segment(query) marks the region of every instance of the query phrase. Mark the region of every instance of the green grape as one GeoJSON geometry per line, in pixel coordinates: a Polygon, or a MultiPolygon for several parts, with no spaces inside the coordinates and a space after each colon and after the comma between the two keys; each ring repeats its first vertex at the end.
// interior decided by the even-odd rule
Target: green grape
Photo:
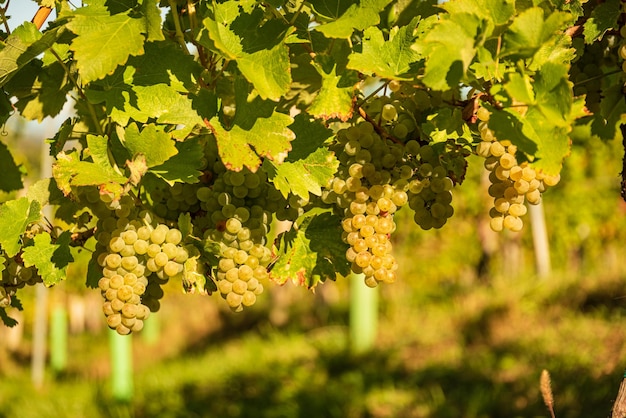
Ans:
{"type": "Polygon", "coordinates": [[[398,113],[396,107],[392,104],[385,104],[382,108],[381,112],[381,116],[384,121],[392,121],[396,119],[398,115],[398,113]]]}

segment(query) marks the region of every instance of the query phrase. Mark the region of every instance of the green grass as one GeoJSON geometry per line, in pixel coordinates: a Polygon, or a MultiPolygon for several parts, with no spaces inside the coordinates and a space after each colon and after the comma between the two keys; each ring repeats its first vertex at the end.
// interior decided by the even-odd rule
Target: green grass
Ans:
{"type": "Polygon", "coordinates": [[[539,391],[539,377],[544,368],[551,372],[557,417],[608,417],[626,362],[626,333],[623,328],[623,276],[555,278],[542,282],[532,278],[513,280],[494,279],[491,284],[449,285],[421,280],[405,281],[383,288],[379,337],[373,351],[357,356],[349,352],[345,287],[337,285],[339,302],[323,310],[313,307],[313,296],[303,296],[295,289],[290,306],[297,306],[286,328],[278,329],[268,320],[270,302],[247,314],[235,317],[199,307],[211,302],[195,299],[185,305],[199,317],[220,327],[193,326],[194,340],[184,333],[181,306],[176,297],[167,303],[171,310],[163,322],[163,337],[155,347],[135,338],[135,398],[131,405],[117,405],[110,397],[105,336],[72,337],[83,351],[71,357],[76,365],[66,375],[49,379],[43,391],[32,390],[26,369],[2,377],[0,381],[0,417],[40,418],[55,417],[253,417],[257,418],[300,417],[504,417],[549,417],[539,391]],[[328,322],[320,327],[320,315],[328,322]]]}

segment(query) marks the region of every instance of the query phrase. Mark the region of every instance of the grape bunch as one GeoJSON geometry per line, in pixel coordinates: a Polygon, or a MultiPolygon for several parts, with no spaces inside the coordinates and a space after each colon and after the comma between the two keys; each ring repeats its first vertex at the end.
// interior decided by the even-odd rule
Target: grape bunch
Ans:
{"type": "Polygon", "coordinates": [[[408,185],[409,207],[414,210],[414,222],[425,230],[433,228],[441,228],[454,213],[453,207],[451,206],[452,198],[451,190],[455,184],[448,174],[448,169],[441,162],[437,154],[431,145],[420,145],[417,141],[413,140],[406,143],[406,152],[409,157],[417,166],[414,177],[410,180],[408,185]]]}
{"type": "Polygon", "coordinates": [[[395,231],[394,213],[408,202],[408,180],[413,176],[413,169],[404,163],[404,149],[402,145],[380,137],[369,122],[363,122],[338,132],[337,143],[334,148],[340,163],[339,169],[322,195],[323,202],[337,207],[342,217],[343,238],[350,246],[346,253],[347,260],[352,263],[352,270],[356,273],[363,273],[368,286],[373,287],[382,282],[390,283],[396,280],[397,263],[391,252],[390,234],[395,231]]]}
{"type": "Polygon", "coordinates": [[[493,132],[489,129],[488,124],[490,113],[487,108],[481,107],[477,110],[478,124],[481,140],[476,147],[477,154],[485,158],[484,166],[489,172],[490,185],[488,192],[493,199],[493,206],[490,211],[490,228],[497,232],[507,229],[518,233],[523,227],[522,217],[528,210],[524,204],[525,200],[530,204],[538,204],[541,200],[541,193],[549,186],[556,185],[560,179],[559,175],[549,176],[537,171],[527,162],[518,163],[517,156],[517,147],[509,141],[496,139],[493,132]]]}
{"type": "MultiPolygon", "coordinates": [[[[415,118],[416,107],[415,102],[411,100],[406,100],[403,96],[398,98],[382,96],[368,103],[364,106],[364,110],[379,127],[387,132],[396,139],[403,142],[412,138],[417,132],[417,124],[415,118]]],[[[392,82],[388,85],[393,92],[396,87],[396,84],[392,82]]]]}
{"type": "Polygon", "coordinates": [[[182,234],[179,230],[157,222],[156,217],[146,210],[140,210],[131,196],[126,195],[115,201],[108,194],[102,194],[96,189],[88,189],[84,194],[88,202],[93,203],[94,211],[99,213],[95,236],[97,243],[94,256],[102,270],[102,277],[97,284],[105,300],[103,309],[109,327],[124,335],[143,329],[143,322],[151,312],[158,311],[163,293],[161,286],[171,278],[183,278],[184,264],[190,255],[188,249],[182,245],[182,234]]]}
{"type": "Polygon", "coordinates": [[[267,267],[272,259],[271,252],[267,246],[267,237],[272,219],[271,212],[262,208],[274,205],[275,210],[286,205],[280,193],[268,186],[265,172],[260,169],[255,172],[245,169],[238,171],[226,170],[221,163],[216,163],[213,168],[217,175],[211,187],[205,186],[197,190],[197,196],[200,201],[201,209],[207,213],[206,229],[203,234],[205,241],[208,245],[217,244],[217,255],[218,259],[215,277],[217,288],[229,307],[235,311],[241,311],[243,307],[253,305],[256,301],[256,296],[262,293],[263,289],[262,281],[268,278],[267,267]]]}
{"type": "Polygon", "coordinates": [[[11,302],[11,297],[20,289],[28,285],[31,286],[43,281],[39,275],[35,266],[25,267],[19,255],[12,257],[8,257],[3,253],[4,263],[0,279],[0,308],[8,307],[11,302]]]}

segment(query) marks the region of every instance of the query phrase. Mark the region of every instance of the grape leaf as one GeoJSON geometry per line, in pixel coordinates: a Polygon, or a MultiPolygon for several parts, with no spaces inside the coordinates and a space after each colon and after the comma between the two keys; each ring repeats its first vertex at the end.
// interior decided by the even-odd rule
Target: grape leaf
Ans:
{"type": "Polygon", "coordinates": [[[161,26],[161,12],[158,6],[159,0],[143,0],[141,7],[143,13],[145,17],[145,31],[148,41],[157,41],[165,39],[161,26]]]}
{"type": "Polygon", "coordinates": [[[146,24],[143,18],[131,16],[131,11],[111,15],[107,9],[99,5],[90,5],[76,10],[73,16],[66,26],[77,36],[72,41],[70,48],[74,53],[76,64],[84,84],[100,79],[113,72],[117,66],[125,64],[130,56],[143,54],[145,37],[142,33],[146,31],[146,24]]]}
{"type": "Polygon", "coordinates": [[[431,29],[422,40],[418,40],[417,46],[422,55],[428,58],[426,62],[423,81],[426,85],[436,90],[446,90],[458,84],[463,78],[476,53],[477,39],[481,34],[481,25],[485,23],[474,15],[463,13],[448,15],[431,29]]]}
{"type": "Polygon", "coordinates": [[[608,0],[598,4],[592,9],[590,17],[585,22],[583,26],[583,32],[586,44],[590,44],[603,37],[607,30],[613,28],[617,28],[617,22],[620,15],[621,3],[619,0],[608,0]]]}
{"type": "Polygon", "coordinates": [[[339,163],[331,152],[324,148],[320,148],[304,159],[291,162],[285,162],[277,166],[271,162],[267,162],[266,170],[268,171],[268,175],[273,182],[276,188],[286,197],[290,192],[307,199],[309,198],[309,193],[319,196],[322,192],[321,187],[326,184],[336,171],[339,163]]]}
{"type": "Polygon", "coordinates": [[[386,42],[381,31],[376,27],[371,27],[365,30],[363,37],[363,48],[361,53],[353,53],[350,57],[347,67],[369,75],[376,75],[383,78],[400,78],[411,70],[411,64],[420,58],[419,54],[411,48],[415,38],[413,33],[417,26],[419,18],[415,18],[407,25],[400,28],[390,40],[386,42]]]}
{"type": "Polygon", "coordinates": [[[21,173],[19,168],[16,164],[6,144],[0,142],[0,166],[3,172],[0,178],[0,190],[8,192],[19,190],[23,188],[23,183],[21,177],[21,173]]]}
{"type": "Polygon", "coordinates": [[[288,49],[284,44],[280,44],[270,49],[263,49],[254,53],[237,58],[238,67],[241,72],[255,87],[262,98],[266,98],[277,101],[288,91],[291,83],[291,72],[288,53],[288,49]]]}
{"type": "Polygon", "coordinates": [[[515,14],[515,0],[458,0],[441,3],[440,7],[444,9],[450,14],[459,13],[468,13],[489,21],[498,26],[508,23],[515,14]]]}
{"type": "Polygon", "coordinates": [[[15,74],[19,70],[28,64],[34,59],[53,45],[63,32],[63,27],[58,27],[48,31],[43,36],[34,23],[26,22],[17,27],[7,38],[4,42],[0,51],[0,86],[5,85],[15,74]]]}
{"type": "Polygon", "coordinates": [[[103,277],[103,272],[102,268],[98,263],[97,258],[97,254],[98,253],[94,252],[88,263],[85,283],[86,287],[91,288],[98,288],[98,284],[99,280],[103,277]]]}
{"type": "Polygon", "coordinates": [[[20,240],[21,236],[26,230],[31,223],[41,220],[41,205],[35,200],[31,200],[25,197],[19,199],[8,201],[0,205],[0,245],[9,258],[15,256],[19,251],[21,245],[20,240]]]}
{"type": "Polygon", "coordinates": [[[626,103],[621,85],[617,83],[607,89],[603,89],[603,99],[600,104],[600,112],[593,115],[593,121],[591,125],[591,132],[601,138],[610,139],[615,138],[618,132],[619,125],[626,123],[626,103]]]}
{"type": "Polygon", "coordinates": [[[511,98],[520,103],[529,104],[533,104],[535,101],[535,96],[532,84],[532,81],[528,75],[524,74],[524,75],[517,73],[509,73],[507,82],[504,84],[504,88],[510,96],[511,98]]]}
{"type": "Polygon", "coordinates": [[[337,274],[347,276],[350,272],[350,265],[345,258],[345,253],[349,246],[341,240],[342,230],[339,217],[326,212],[319,215],[305,218],[299,226],[279,236],[278,260],[271,271],[271,279],[280,284],[284,284],[288,280],[292,280],[295,284],[313,288],[320,282],[328,279],[335,280],[337,274]]]}
{"type": "Polygon", "coordinates": [[[61,192],[57,186],[54,178],[45,178],[47,179],[42,179],[29,186],[27,190],[26,195],[29,199],[38,201],[41,207],[43,207],[48,204],[58,205],[66,202],[61,192]]]}
{"type": "MultiPolygon", "coordinates": [[[[163,41],[165,42],[148,42],[144,45],[145,53],[141,55],[130,57],[127,65],[133,68],[133,72],[129,72],[126,82],[130,84],[145,86],[160,84],[165,84],[170,86],[181,92],[195,90],[197,81],[203,69],[200,64],[196,62],[192,56],[184,53],[178,45],[172,42],[163,41]]],[[[123,77],[119,77],[118,80],[122,81],[123,77]]]]}
{"type": "MultiPolygon", "coordinates": [[[[173,87],[163,84],[159,84],[147,86],[132,86],[118,80],[110,80],[114,84],[107,87],[103,90],[88,90],[87,96],[92,103],[106,102],[107,110],[112,120],[122,126],[126,126],[131,118],[138,122],[146,123],[149,119],[156,118],[156,123],[179,125],[179,129],[174,130],[171,135],[175,138],[181,139],[187,136],[196,125],[204,123],[192,106],[192,102],[188,96],[181,94],[173,87]]],[[[130,81],[134,69],[127,70],[124,79],[130,81]]]]}
{"type": "MultiPolygon", "coordinates": [[[[4,325],[10,328],[14,327],[14,326],[18,325],[18,321],[11,317],[7,314],[5,308],[0,308],[0,319],[4,325]]],[[[13,296],[12,299],[14,298],[13,296]]]]}
{"type": "Polygon", "coordinates": [[[291,26],[286,26],[276,19],[263,23],[263,13],[260,8],[251,9],[251,14],[240,10],[240,2],[233,0],[213,5],[210,16],[204,19],[203,28],[198,39],[201,44],[231,60],[235,60],[243,76],[252,83],[262,98],[277,101],[290,90],[291,78],[291,72],[287,47],[284,42],[285,37],[293,30],[291,26]]]}
{"type": "Polygon", "coordinates": [[[178,228],[182,234],[183,240],[193,232],[193,228],[191,216],[189,213],[180,213],[178,219],[178,228]]]}
{"type": "Polygon", "coordinates": [[[232,127],[226,129],[218,117],[213,117],[209,123],[211,129],[216,139],[221,160],[228,169],[239,171],[245,166],[255,172],[261,163],[261,158],[265,157],[279,162],[284,160],[291,148],[291,142],[296,135],[287,127],[294,121],[290,116],[275,111],[275,103],[257,97],[252,101],[247,101],[247,83],[243,80],[238,80],[235,84],[235,95],[236,111],[232,127]]]}
{"type": "Polygon", "coordinates": [[[60,113],[67,100],[67,93],[71,90],[72,85],[67,78],[63,67],[60,63],[56,62],[42,68],[39,60],[33,60],[19,71],[5,86],[6,91],[18,98],[15,106],[23,117],[29,120],[36,120],[41,123],[45,117],[53,117],[60,113]]]}
{"type": "Polygon", "coordinates": [[[320,122],[309,120],[302,114],[296,117],[294,123],[289,127],[295,134],[296,138],[292,143],[292,150],[285,161],[281,164],[275,164],[267,159],[263,163],[269,178],[278,190],[286,197],[290,192],[309,200],[309,193],[320,196],[322,186],[326,185],[338,168],[339,162],[329,150],[323,146],[324,141],[332,135],[332,131],[326,128],[320,122]]]}
{"type": "Polygon", "coordinates": [[[70,231],[65,231],[57,238],[55,243],[51,243],[51,236],[47,233],[37,234],[33,240],[33,244],[25,248],[22,254],[22,258],[26,267],[35,266],[45,285],[49,287],[65,279],[67,265],[74,260],[70,250],[71,235],[70,231]]]}
{"type": "Polygon", "coordinates": [[[62,152],[57,155],[57,160],[53,166],[53,175],[61,191],[66,195],[70,194],[72,186],[103,185],[116,195],[121,192],[120,188],[113,185],[127,183],[128,179],[124,176],[118,173],[110,166],[84,161],[80,161],[76,153],[68,153],[62,152]]]}
{"type": "Polygon", "coordinates": [[[311,2],[315,12],[327,11],[326,16],[334,18],[333,21],[316,26],[315,29],[330,38],[339,38],[348,39],[352,34],[354,30],[363,30],[371,26],[377,25],[380,21],[380,13],[392,0],[362,0],[359,2],[348,2],[349,6],[339,16],[336,12],[345,8],[346,4],[343,0],[318,0],[311,2]]]}
{"type": "Polygon", "coordinates": [[[148,167],[152,167],[160,165],[170,158],[178,153],[175,143],[167,132],[163,131],[162,127],[158,127],[153,124],[143,125],[143,129],[140,131],[135,123],[130,123],[125,130],[119,129],[120,139],[132,156],[139,154],[143,154],[146,159],[146,163],[148,167]]]}
{"type": "Polygon", "coordinates": [[[194,183],[198,182],[198,178],[201,173],[200,169],[202,168],[204,155],[202,143],[200,141],[200,137],[194,137],[182,142],[177,142],[175,145],[178,152],[162,164],[151,168],[149,171],[167,182],[168,184],[172,185],[176,182],[194,183]]]}
{"type": "Polygon", "coordinates": [[[517,146],[520,151],[529,155],[535,155],[537,151],[537,143],[527,136],[523,130],[524,122],[521,116],[513,110],[506,110],[504,111],[494,111],[491,115],[489,121],[489,128],[494,132],[494,136],[501,140],[510,140],[513,144],[517,146]]]}
{"type": "Polygon", "coordinates": [[[534,140],[537,145],[537,151],[534,153],[535,159],[532,164],[535,168],[549,175],[555,175],[560,173],[563,160],[570,152],[570,140],[568,135],[569,127],[563,127],[555,126],[552,119],[542,113],[538,107],[531,107],[526,114],[523,129],[525,135],[534,140]]]}
{"type": "Polygon", "coordinates": [[[542,8],[538,7],[533,7],[524,11],[517,16],[504,34],[504,39],[502,51],[502,56],[507,56],[512,55],[516,57],[529,58],[539,51],[544,44],[551,44],[554,40],[554,35],[562,30],[572,20],[572,15],[565,12],[554,12],[546,17],[542,8]]]}
{"type": "Polygon", "coordinates": [[[325,120],[333,118],[337,118],[343,121],[349,120],[353,115],[353,105],[355,98],[356,85],[359,80],[357,72],[350,70],[345,70],[340,63],[337,63],[334,57],[326,56],[321,56],[316,59],[315,67],[322,78],[322,84],[311,104],[307,110],[312,116],[325,120]]]}

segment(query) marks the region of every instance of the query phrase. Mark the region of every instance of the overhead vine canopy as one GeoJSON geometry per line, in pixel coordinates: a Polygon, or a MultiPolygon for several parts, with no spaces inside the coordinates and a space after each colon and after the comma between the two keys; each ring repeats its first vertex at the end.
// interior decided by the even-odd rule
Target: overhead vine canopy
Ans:
{"type": "MultiPolygon", "coordinates": [[[[23,196],[0,204],[0,316],[11,325],[7,307],[19,308],[18,289],[41,281],[49,287],[64,279],[67,266],[73,261],[69,246],[84,246],[93,252],[85,285],[100,289],[107,324],[122,334],[139,331],[150,311],[159,310],[163,284],[173,279],[189,292],[218,293],[235,312],[253,304],[269,282],[293,282],[312,288],[322,281],[361,272],[369,286],[396,281],[396,264],[390,239],[397,226],[393,215],[406,206],[422,229],[441,228],[453,214],[453,190],[463,184],[469,155],[482,155],[491,182],[491,229],[521,231],[527,204],[538,204],[544,191],[558,182],[561,167],[570,150],[569,134],[574,126],[586,127],[590,135],[609,140],[620,138],[626,112],[624,93],[626,47],[623,5],[617,0],[599,2],[452,0],[447,2],[402,0],[320,1],[89,0],[82,3],[42,0],[36,16],[9,33],[6,17],[15,3],[5,2],[0,65],[0,119],[3,124],[16,113],[29,120],[66,117],[55,136],[47,139],[54,159],[53,176],[31,185],[23,196]],[[273,220],[288,221],[289,229],[277,235],[270,231],[273,220]],[[53,204],[56,219],[43,219],[41,208],[53,204]],[[62,112],[70,102],[71,116],[62,112]]],[[[0,191],[13,192],[23,189],[23,168],[16,165],[8,145],[0,144],[0,191]]]]}

